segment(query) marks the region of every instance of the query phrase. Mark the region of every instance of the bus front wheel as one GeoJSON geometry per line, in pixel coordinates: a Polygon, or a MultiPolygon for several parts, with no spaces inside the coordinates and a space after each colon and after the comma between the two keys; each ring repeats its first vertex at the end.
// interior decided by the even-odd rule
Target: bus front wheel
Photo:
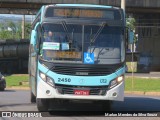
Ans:
{"type": "Polygon", "coordinates": [[[43,112],[49,111],[48,110],[48,103],[46,99],[39,99],[39,98],[36,100],[37,104],[38,111],[43,112]]]}

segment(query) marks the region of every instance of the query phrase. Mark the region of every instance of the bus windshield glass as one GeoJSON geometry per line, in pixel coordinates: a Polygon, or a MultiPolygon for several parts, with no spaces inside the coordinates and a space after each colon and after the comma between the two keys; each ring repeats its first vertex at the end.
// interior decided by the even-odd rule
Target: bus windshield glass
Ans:
{"type": "Polygon", "coordinates": [[[123,31],[123,28],[119,26],[109,26],[106,24],[94,24],[90,25],[84,24],[74,24],[62,22],[59,23],[44,23],[42,26],[42,37],[43,35],[41,46],[41,55],[44,60],[56,62],[64,62],[83,63],[84,61],[85,53],[90,53],[94,55],[94,64],[106,64],[119,63],[121,58],[121,48],[125,47],[122,45],[124,35],[123,31]]]}

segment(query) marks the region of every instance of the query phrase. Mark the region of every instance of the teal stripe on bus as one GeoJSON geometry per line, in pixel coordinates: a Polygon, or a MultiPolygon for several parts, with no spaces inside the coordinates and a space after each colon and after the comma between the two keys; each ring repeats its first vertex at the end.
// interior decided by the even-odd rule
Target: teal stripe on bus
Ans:
{"type": "Polygon", "coordinates": [[[38,66],[39,70],[48,76],[53,79],[56,84],[74,85],[87,86],[104,86],[109,85],[110,81],[118,77],[119,76],[123,75],[125,72],[125,67],[120,68],[119,70],[114,73],[110,74],[111,75],[101,76],[76,76],[57,74],[49,70],[45,67],[39,63],[38,66]],[[64,78],[71,79],[71,82],[59,82],[58,79],[62,79],[64,78]],[[106,79],[108,81],[105,83],[101,83],[100,80],[102,79],[106,79]],[[86,81],[83,83],[79,82],[82,80],[86,81]]]}

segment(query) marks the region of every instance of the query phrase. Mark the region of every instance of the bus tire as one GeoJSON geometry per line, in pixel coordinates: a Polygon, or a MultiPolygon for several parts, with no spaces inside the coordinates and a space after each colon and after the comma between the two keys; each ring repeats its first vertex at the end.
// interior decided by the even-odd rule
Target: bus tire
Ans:
{"type": "Polygon", "coordinates": [[[39,99],[39,98],[36,100],[37,106],[38,111],[43,112],[47,112],[48,110],[48,103],[46,99],[39,99]]]}
{"type": "Polygon", "coordinates": [[[30,94],[30,99],[31,103],[36,103],[36,97],[33,93],[32,91],[30,94]]]}

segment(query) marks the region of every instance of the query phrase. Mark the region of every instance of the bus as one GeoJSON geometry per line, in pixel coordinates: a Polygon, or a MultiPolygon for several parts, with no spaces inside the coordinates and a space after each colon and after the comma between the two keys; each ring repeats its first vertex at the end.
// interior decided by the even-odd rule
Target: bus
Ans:
{"type": "Polygon", "coordinates": [[[31,94],[31,102],[36,102],[39,111],[47,111],[51,109],[53,103],[57,105],[59,101],[64,102],[72,101],[76,100],[80,102],[89,101],[95,104],[102,104],[103,110],[109,110],[111,107],[113,101],[124,101],[124,85],[125,63],[126,36],[125,31],[126,31],[125,14],[123,9],[117,7],[101,5],[81,4],[54,4],[42,6],[39,12],[38,12],[32,25],[32,30],[30,43],[29,50],[29,70],[28,68],[30,82],[31,94]],[[50,32],[53,36],[48,36],[50,32]],[[51,40],[47,39],[50,38],[51,40]]]}

